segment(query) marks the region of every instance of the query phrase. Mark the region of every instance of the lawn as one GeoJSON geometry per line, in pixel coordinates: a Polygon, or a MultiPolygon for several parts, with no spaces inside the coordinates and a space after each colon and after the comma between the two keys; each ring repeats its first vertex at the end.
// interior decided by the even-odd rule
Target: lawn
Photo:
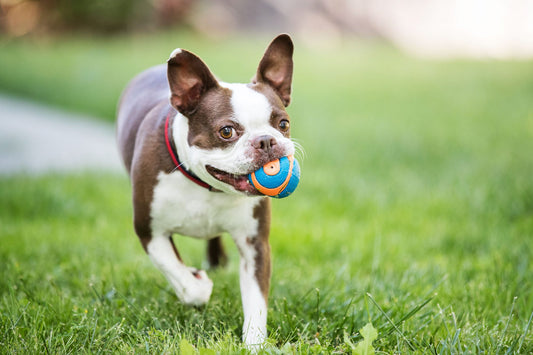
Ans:
{"type": "MultiPolygon", "coordinates": [[[[383,45],[348,41],[343,48],[322,47],[305,48],[296,40],[294,96],[290,109],[294,137],[305,149],[301,185],[290,199],[275,201],[271,241],[274,258],[266,353],[349,353],[362,338],[358,331],[369,322],[379,331],[373,345],[377,353],[453,353],[533,353],[533,62],[467,61],[433,61],[411,58],[383,45]]],[[[210,303],[201,309],[180,306],[168,283],[151,264],[132,231],[129,181],[126,176],[92,172],[63,175],[0,177],[0,353],[172,353],[194,347],[201,353],[245,353],[240,343],[242,316],[238,286],[238,257],[229,237],[224,238],[232,260],[227,269],[208,272],[216,285],[210,303]]],[[[163,62],[177,45],[198,53],[222,80],[247,81],[252,75],[268,39],[230,39],[218,41],[169,32],[158,35],[111,38],[70,37],[20,41],[0,39],[0,90],[91,114],[112,122],[118,95],[130,77],[143,68],[163,62]]],[[[202,266],[205,245],[193,239],[175,238],[187,264],[202,266]]]]}

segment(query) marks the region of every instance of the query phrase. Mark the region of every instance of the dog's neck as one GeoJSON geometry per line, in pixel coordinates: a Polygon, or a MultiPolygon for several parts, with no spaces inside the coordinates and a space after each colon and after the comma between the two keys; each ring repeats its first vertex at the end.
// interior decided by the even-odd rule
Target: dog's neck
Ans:
{"type": "MultiPolygon", "coordinates": [[[[190,146],[188,141],[189,129],[189,119],[179,112],[177,112],[170,122],[171,126],[170,130],[171,136],[175,146],[177,154],[179,158],[181,166],[197,179],[209,187],[205,188],[214,192],[232,192],[230,191],[226,191],[214,186],[211,182],[213,178],[206,170],[199,160],[190,155],[195,155],[193,151],[195,148],[190,146]]],[[[195,183],[202,186],[202,184],[195,183]]]]}
{"type": "Polygon", "coordinates": [[[210,185],[202,180],[195,174],[186,167],[180,160],[172,133],[173,132],[172,125],[175,116],[173,117],[170,111],[166,118],[165,123],[165,128],[164,132],[165,136],[165,141],[168,152],[174,164],[179,171],[186,177],[190,180],[198,185],[211,191],[219,192],[220,191],[215,189],[210,185]]]}
{"type": "Polygon", "coordinates": [[[173,141],[182,166],[200,180],[205,182],[205,176],[203,179],[198,165],[197,167],[191,157],[191,148],[188,143],[188,136],[189,126],[187,117],[177,111],[175,115],[170,121],[171,127],[170,129],[171,137],[173,141]]]}

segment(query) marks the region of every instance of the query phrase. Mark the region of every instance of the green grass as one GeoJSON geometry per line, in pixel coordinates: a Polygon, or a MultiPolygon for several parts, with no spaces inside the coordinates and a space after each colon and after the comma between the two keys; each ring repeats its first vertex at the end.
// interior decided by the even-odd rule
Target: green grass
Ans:
{"type": "MultiPolygon", "coordinates": [[[[349,43],[341,50],[299,48],[297,41],[294,99],[289,111],[293,119],[293,135],[305,148],[301,186],[291,198],[275,202],[271,242],[274,256],[269,318],[269,353],[346,353],[361,339],[358,330],[371,321],[379,333],[374,345],[378,353],[492,353],[533,353],[533,240],[533,67],[530,62],[423,61],[407,57],[389,48],[370,44],[349,43]]],[[[82,173],[36,177],[18,176],[0,178],[0,350],[5,353],[176,353],[183,339],[194,346],[222,353],[242,353],[240,340],[242,318],[238,286],[238,257],[229,237],[225,240],[232,258],[228,269],[209,273],[216,285],[209,305],[199,309],[181,306],[167,283],[144,254],[132,229],[129,182],[125,176],[82,173]]],[[[199,53],[220,77],[229,81],[244,81],[251,77],[266,41],[242,39],[216,43],[190,35],[166,35],[116,39],[64,39],[33,42],[5,42],[0,50],[0,89],[111,119],[118,94],[130,76],[145,67],[163,61],[174,47],[181,46],[199,53]]],[[[188,264],[200,266],[203,260],[203,242],[177,237],[177,243],[188,264]]]]}

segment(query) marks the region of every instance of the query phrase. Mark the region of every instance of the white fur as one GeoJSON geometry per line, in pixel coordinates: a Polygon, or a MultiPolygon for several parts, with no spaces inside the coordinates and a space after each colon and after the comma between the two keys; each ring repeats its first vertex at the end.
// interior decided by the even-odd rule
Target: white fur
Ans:
{"type": "Polygon", "coordinates": [[[265,340],[267,333],[266,329],[267,319],[267,305],[255,275],[255,258],[256,252],[250,244],[243,238],[236,238],[235,241],[239,248],[241,254],[240,271],[240,280],[241,296],[244,316],[243,331],[243,341],[250,346],[260,346],[265,340]]]}
{"type": "Polygon", "coordinates": [[[269,119],[272,112],[271,106],[265,96],[247,86],[246,84],[233,84],[220,82],[220,85],[231,90],[232,91],[231,104],[232,104],[236,120],[249,130],[257,134],[266,128],[271,128],[266,131],[278,131],[269,125],[269,119]]]}
{"type": "Polygon", "coordinates": [[[248,271],[244,270],[243,262],[241,260],[240,275],[240,280],[241,296],[243,307],[244,318],[243,329],[243,342],[249,346],[259,346],[263,344],[267,336],[267,331],[266,327],[267,323],[267,304],[260,290],[254,275],[250,275],[248,271]]]}
{"type": "Polygon", "coordinates": [[[202,270],[199,274],[199,278],[195,277],[189,268],[184,265],[175,255],[170,240],[166,237],[162,236],[153,237],[147,247],[147,251],[152,261],[160,270],[165,276],[171,284],[181,302],[190,305],[194,305],[198,306],[207,303],[212,292],[213,283],[202,270]]]}
{"type": "Polygon", "coordinates": [[[154,189],[153,201],[151,206],[152,230],[155,235],[169,235],[173,233],[204,239],[209,239],[224,233],[243,232],[250,236],[256,233],[257,221],[253,217],[253,210],[259,201],[260,197],[249,197],[242,195],[237,196],[221,193],[213,193],[189,180],[178,170],[170,174],[160,173],[158,177],[158,182],[154,189]]]}

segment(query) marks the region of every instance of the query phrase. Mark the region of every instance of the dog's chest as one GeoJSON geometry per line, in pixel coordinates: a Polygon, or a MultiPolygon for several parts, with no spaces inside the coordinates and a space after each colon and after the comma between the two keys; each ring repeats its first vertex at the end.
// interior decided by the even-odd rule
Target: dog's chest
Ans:
{"type": "Polygon", "coordinates": [[[237,233],[249,236],[255,234],[257,230],[257,221],[253,215],[254,209],[261,199],[230,194],[213,192],[195,185],[185,178],[179,171],[169,174],[161,173],[158,177],[158,182],[155,187],[151,207],[151,224],[153,235],[165,235],[176,233],[197,238],[208,239],[226,232],[233,234],[237,233]]]}

